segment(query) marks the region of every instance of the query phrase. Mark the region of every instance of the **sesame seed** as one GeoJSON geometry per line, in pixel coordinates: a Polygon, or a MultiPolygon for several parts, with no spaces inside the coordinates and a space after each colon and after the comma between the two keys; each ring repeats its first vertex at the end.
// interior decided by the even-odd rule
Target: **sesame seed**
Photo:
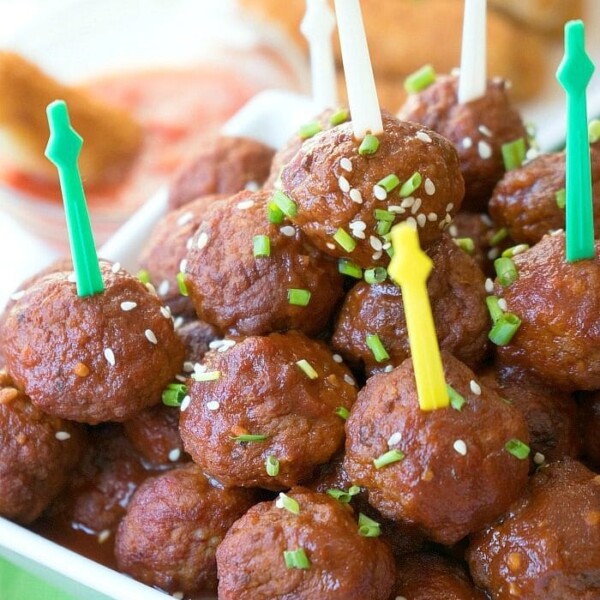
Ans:
{"type": "Polygon", "coordinates": [[[179,270],[181,273],[185,273],[186,271],[188,261],[185,257],[184,259],[182,259],[179,266],[179,270]]]}
{"type": "Polygon", "coordinates": [[[435,194],[436,189],[435,185],[430,178],[426,178],[424,185],[424,189],[427,195],[431,195],[430,196],[435,194]]]}
{"type": "Polygon", "coordinates": [[[469,386],[470,384],[470,389],[474,395],[481,395],[481,388],[479,384],[474,380],[471,380],[469,386]]]}
{"type": "Polygon", "coordinates": [[[351,188],[349,181],[344,176],[340,176],[338,180],[338,184],[341,191],[345,193],[349,192],[351,188]]]}
{"type": "Polygon", "coordinates": [[[423,131],[418,131],[416,134],[416,138],[426,143],[431,143],[432,141],[431,137],[425,132],[423,131]]]}
{"type": "Polygon", "coordinates": [[[563,233],[563,229],[561,228],[559,229],[555,229],[557,230],[550,231],[550,236],[557,236],[562,234],[563,233]]]}
{"type": "Polygon", "coordinates": [[[397,600],[407,600],[407,598],[403,596],[398,596],[394,599],[397,600]]]}
{"type": "Polygon", "coordinates": [[[185,412],[189,405],[191,401],[191,397],[188,395],[186,395],[183,399],[180,408],[181,412],[185,412]]]}
{"type": "Polygon", "coordinates": [[[498,301],[498,307],[505,312],[508,311],[508,307],[506,299],[502,298],[501,297],[498,301]]]}
{"type": "Polygon", "coordinates": [[[137,308],[137,303],[132,301],[123,301],[125,302],[121,302],[120,306],[123,311],[126,312],[133,310],[136,306],[137,308]]]}
{"type": "Polygon", "coordinates": [[[526,157],[527,161],[531,161],[540,156],[541,154],[539,150],[535,148],[529,148],[526,152],[526,157]]]}
{"type": "Polygon", "coordinates": [[[372,260],[376,261],[380,259],[382,257],[383,253],[382,251],[378,251],[372,254],[372,260]]]}
{"type": "Polygon", "coordinates": [[[175,223],[179,226],[187,225],[185,224],[189,223],[193,218],[193,214],[191,211],[187,211],[180,215],[175,223]]]}
{"type": "Polygon", "coordinates": [[[415,215],[421,207],[422,201],[420,198],[416,198],[412,206],[411,211],[413,215],[415,215]]]}
{"type": "Polygon", "coordinates": [[[176,592],[171,596],[177,600],[183,600],[184,596],[184,592],[176,592]]]}
{"type": "Polygon", "coordinates": [[[512,255],[515,256],[524,252],[530,248],[527,244],[520,244],[515,246],[512,249],[512,255]]]}
{"type": "Polygon", "coordinates": [[[452,220],[452,215],[448,213],[445,216],[444,221],[448,224],[450,224],[452,220]]]}
{"type": "Polygon", "coordinates": [[[387,373],[389,373],[393,371],[394,370],[394,366],[392,365],[388,365],[384,368],[384,372],[387,373]]]}
{"type": "Polygon", "coordinates": [[[194,364],[190,361],[185,361],[183,364],[183,371],[187,373],[190,373],[194,371],[194,364]]]}
{"type": "Polygon", "coordinates": [[[21,291],[16,292],[11,295],[11,299],[15,301],[17,301],[22,298],[25,294],[25,290],[21,290],[21,291]]]}
{"type": "Polygon", "coordinates": [[[175,376],[175,379],[180,382],[185,383],[187,382],[186,376],[180,375],[179,374],[175,376]]]}
{"type": "Polygon", "coordinates": [[[165,296],[169,291],[170,287],[170,283],[169,281],[165,279],[160,284],[157,291],[160,296],[165,296]]]}
{"type": "Polygon", "coordinates": [[[422,214],[417,215],[416,220],[417,220],[417,224],[422,228],[426,225],[427,219],[426,215],[421,213],[422,214]]]}
{"type": "Polygon", "coordinates": [[[355,381],[352,377],[347,374],[345,374],[343,379],[344,379],[345,382],[350,385],[356,385],[355,381]]]}
{"type": "Polygon", "coordinates": [[[349,223],[349,227],[352,229],[363,230],[363,232],[366,228],[366,222],[365,222],[361,220],[356,220],[358,221],[353,221],[349,223]]]}
{"type": "Polygon", "coordinates": [[[111,267],[111,270],[114,274],[118,273],[121,268],[121,264],[119,262],[115,262],[111,267]]]}
{"type": "Polygon", "coordinates": [[[296,230],[294,226],[288,225],[280,228],[280,231],[284,236],[289,237],[294,237],[296,233],[296,230]]]}
{"type": "Polygon", "coordinates": [[[343,361],[343,360],[340,354],[335,353],[337,354],[333,354],[332,359],[333,357],[334,362],[338,363],[342,363],[343,361]]]}
{"type": "Polygon", "coordinates": [[[144,334],[148,341],[152,342],[151,343],[156,345],[158,342],[156,336],[152,330],[148,329],[146,329],[144,333],[144,334]]]}
{"type": "Polygon", "coordinates": [[[195,363],[194,366],[194,372],[197,373],[205,373],[207,370],[207,366],[200,363],[195,363]]]}
{"type": "Polygon", "coordinates": [[[458,235],[458,230],[456,226],[457,225],[451,225],[448,230],[451,236],[453,237],[457,237],[458,235]]]}
{"type": "Polygon", "coordinates": [[[487,254],[488,259],[493,260],[494,260],[499,257],[500,252],[499,248],[495,247],[491,249],[490,249],[487,254]]]}
{"type": "Polygon", "coordinates": [[[254,200],[250,199],[248,200],[242,201],[237,204],[237,208],[240,210],[246,210],[253,207],[255,203],[254,200]]]}
{"type": "Polygon", "coordinates": [[[478,128],[479,131],[484,135],[488,137],[492,137],[493,135],[492,131],[486,126],[484,125],[480,125],[478,128]]]}
{"type": "Polygon", "coordinates": [[[376,185],[373,188],[373,193],[376,199],[383,201],[387,199],[387,191],[382,186],[376,185]]]}
{"type": "Polygon", "coordinates": [[[343,170],[348,172],[352,172],[353,168],[353,167],[352,163],[350,159],[346,157],[345,157],[340,160],[340,166],[343,170]]]}
{"type": "Polygon", "coordinates": [[[71,434],[65,431],[59,431],[55,433],[55,438],[60,441],[65,441],[71,438],[71,434]]]}
{"type": "Polygon", "coordinates": [[[214,340],[209,343],[209,348],[217,351],[221,353],[225,352],[231,348],[236,345],[236,340],[223,339],[221,340],[214,340]]]}
{"type": "Polygon", "coordinates": [[[336,246],[332,243],[328,242],[327,244],[326,242],[326,247],[331,250],[335,250],[336,248],[336,246]]]}
{"type": "Polygon", "coordinates": [[[389,438],[387,442],[389,448],[390,447],[400,442],[402,438],[402,434],[399,432],[394,432],[389,438]]]}
{"type": "Polygon", "coordinates": [[[177,329],[181,327],[184,323],[184,318],[180,316],[178,316],[178,317],[174,319],[174,329],[177,329]]]}
{"type": "Polygon", "coordinates": [[[160,312],[162,315],[164,317],[168,319],[172,317],[171,312],[169,307],[161,306],[160,308],[160,312]]]}
{"type": "Polygon", "coordinates": [[[389,205],[387,208],[388,211],[395,214],[401,214],[405,213],[405,209],[401,206],[397,205],[389,205]]]}
{"type": "Polygon", "coordinates": [[[109,539],[111,535],[111,531],[109,529],[105,529],[99,533],[97,537],[97,540],[99,544],[103,544],[105,542],[109,539]]]}
{"type": "Polygon", "coordinates": [[[198,237],[197,243],[197,247],[198,249],[202,249],[207,245],[208,241],[209,238],[207,233],[202,231],[198,237]]]}
{"type": "Polygon", "coordinates": [[[156,289],[152,283],[148,282],[149,283],[144,284],[148,292],[149,292],[154,295],[157,295],[156,289]]]}
{"type": "Polygon", "coordinates": [[[115,359],[115,353],[109,348],[104,348],[104,357],[108,363],[111,367],[114,367],[116,362],[115,359]]]}
{"type": "Polygon", "coordinates": [[[446,213],[450,213],[454,208],[454,204],[452,203],[448,203],[445,210],[446,210],[446,213]]]}
{"type": "Polygon", "coordinates": [[[214,411],[218,410],[220,406],[219,402],[215,400],[211,401],[209,401],[206,406],[209,410],[214,411]]]}
{"type": "Polygon", "coordinates": [[[494,225],[494,224],[489,215],[485,214],[480,214],[480,219],[486,226],[491,227],[494,225]]]}
{"type": "Polygon", "coordinates": [[[417,223],[414,217],[410,216],[412,217],[408,217],[405,222],[411,227],[415,230],[417,229],[417,223]]]}
{"type": "Polygon", "coordinates": [[[76,283],[76,276],[74,272],[73,272],[69,274],[67,278],[67,281],[71,283],[76,283]]]}
{"type": "Polygon", "coordinates": [[[406,197],[401,203],[401,207],[406,209],[407,208],[411,208],[415,202],[415,198],[411,196],[406,197]]]}
{"type": "Polygon", "coordinates": [[[489,294],[493,293],[494,289],[494,284],[492,279],[491,278],[487,278],[485,282],[485,291],[489,294]]]}
{"type": "Polygon", "coordinates": [[[438,217],[437,213],[431,212],[427,215],[427,219],[432,222],[436,222],[438,218],[438,217]]]}
{"type": "Polygon", "coordinates": [[[374,236],[370,236],[369,239],[370,246],[377,252],[382,250],[383,243],[380,239],[374,236]]]}
{"type": "Polygon", "coordinates": [[[349,195],[352,201],[358,204],[362,204],[363,200],[361,192],[357,189],[353,188],[355,189],[351,189],[349,195]]]}
{"type": "Polygon", "coordinates": [[[387,250],[392,246],[390,242],[387,242],[383,244],[382,248],[383,250],[387,250]]]}
{"type": "Polygon", "coordinates": [[[251,192],[255,192],[259,190],[260,186],[258,182],[254,181],[250,181],[245,184],[245,185],[244,189],[251,192]]]}
{"type": "Polygon", "coordinates": [[[174,462],[178,461],[181,455],[181,453],[180,449],[176,448],[174,449],[173,449],[169,452],[168,457],[169,461],[174,462]]]}
{"type": "Polygon", "coordinates": [[[468,149],[472,147],[473,143],[471,138],[469,137],[465,137],[462,141],[462,145],[464,149],[468,149]]]}
{"type": "Polygon", "coordinates": [[[545,461],[545,457],[542,453],[538,452],[536,452],[533,458],[533,462],[537,465],[542,465],[545,461]]]}
{"type": "Polygon", "coordinates": [[[467,453],[467,448],[466,443],[462,440],[459,439],[454,442],[453,447],[456,452],[464,457],[467,453]]]}
{"type": "Polygon", "coordinates": [[[186,249],[189,250],[191,249],[193,242],[193,236],[189,238],[188,239],[186,242],[186,249]]]}
{"type": "Polygon", "coordinates": [[[487,159],[491,158],[492,154],[492,148],[488,142],[484,141],[480,141],[478,144],[478,152],[481,159],[487,159]]]}

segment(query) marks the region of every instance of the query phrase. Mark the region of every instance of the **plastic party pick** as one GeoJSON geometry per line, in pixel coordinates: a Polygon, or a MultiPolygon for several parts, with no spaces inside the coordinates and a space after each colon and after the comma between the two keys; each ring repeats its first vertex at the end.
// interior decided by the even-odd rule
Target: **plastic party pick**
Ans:
{"type": "Polygon", "coordinates": [[[100,270],[82,183],[78,162],[83,140],[71,126],[66,103],[61,100],[56,100],[47,106],[47,113],[50,130],[50,136],[45,153],[46,157],[57,167],[64,205],[72,257],[76,279],[78,296],[87,296],[104,292],[104,287],[100,270]]]}
{"type": "Polygon", "coordinates": [[[383,132],[383,127],[381,114],[360,6],[359,0],[335,0],[335,6],[349,103],[352,119],[354,135],[356,139],[362,139],[369,133],[376,135],[383,132]]]}
{"type": "Polygon", "coordinates": [[[483,96],[486,90],[486,49],[487,45],[486,26],[487,0],[465,0],[463,23],[463,32],[458,93],[458,100],[460,104],[471,101],[483,96]]]}
{"type": "Polygon", "coordinates": [[[394,251],[388,270],[390,278],[401,287],[403,303],[420,407],[424,411],[430,411],[449,406],[449,398],[426,283],[433,265],[432,260],[421,250],[417,231],[406,223],[400,223],[391,230],[391,238],[394,251]]]}
{"type": "Polygon", "coordinates": [[[567,98],[566,178],[566,257],[568,262],[594,258],[594,231],[590,156],[587,117],[586,91],[595,67],[585,51],[585,36],[583,21],[570,21],[565,26],[565,55],[557,71],[557,79],[566,92],[567,98]]]}
{"type": "Polygon", "coordinates": [[[338,103],[336,74],[332,40],[332,34],[335,27],[335,17],[326,0],[306,0],[307,9],[301,25],[301,30],[308,42],[310,47],[312,82],[312,93],[314,102],[322,109],[335,107],[338,103]]]}

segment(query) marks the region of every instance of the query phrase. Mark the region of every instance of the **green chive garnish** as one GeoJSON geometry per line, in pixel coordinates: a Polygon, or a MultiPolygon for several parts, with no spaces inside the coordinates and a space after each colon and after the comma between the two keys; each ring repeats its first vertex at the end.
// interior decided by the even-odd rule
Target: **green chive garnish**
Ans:
{"type": "Polygon", "coordinates": [[[376,153],[379,148],[380,143],[377,137],[371,134],[367,134],[361,143],[359,147],[358,152],[361,156],[372,155],[376,153]]]}
{"type": "Polygon", "coordinates": [[[287,568],[292,568],[301,569],[305,570],[310,568],[310,562],[303,548],[301,548],[296,550],[283,552],[284,556],[284,560],[287,568]]]}
{"type": "Polygon", "coordinates": [[[518,330],[521,324],[521,319],[512,313],[507,312],[502,315],[494,324],[488,335],[489,339],[495,344],[499,346],[504,346],[508,344],[518,330]]]}
{"type": "Polygon", "coordinates": [[[523,252],[529,248],[529,244],[520,244],[515,246],[508,248],[502,252],[501,256],[505,258],[511,258],[523,252]]]}
{"type": "Polygon", "coordinates": [[[506,443],[505,446],[506,451],[517,458],[521,460],[527,459],[530,453],[530,448],[528,445],[517,439],[513,438],[506,443]]]}
{"type": "Polygon", "coordinates": [[[271,199],[280,210],[283,214],[291,218],[297,215],[298,209],[296,203],[288,196],[284,192],[277,190],[273,195],[272,199],[271,199]]]}
{"type": "Polygon", "coordinates": [[[348,121],[349,117],[349,112],[346,108],[341,108],[335,112],[330,118],[330,123],[332,126],[336,126],[348,121]]]}
{"type": "Polygon", "coordinates": [[[188,390],[186,385],[182,383],[171,383],[163,390],[162,395],[162,400],[163,404],[173,407],[180,407],[183,400],[187,394],[188,390]]]}
{"type": "Polygon", "coordinates": [[[298,367],[309,379],[314,380],[318,378],[318,373],[307,360],[303,359],[295,363],[298,367]]]}
{"type": "Polygon", "coordinates": [[[280,465],[279,460],[274,456],[268,456],[265,462],[265,466],[267,474],[272,477],[276,477],[279,473],[280,465]]]}
{"type": "Polygon", "coordinates": [[[322,131],[321,125],[317,120],[312,122],[308,123],[301,126],[298,133],[299,137],[304,140],[308,139],[312,137],[318,133],[322,131]]]}
{"type": "Polygon", "coordinates": [[[376,469],[379,469],[399,461],[403,460],[405,456],[403,452],[397,449],[393,449],[383,454],[377,458],[373,460],[374,465],[376,469]]]}
{"type": "Polygon", "coordinates": [[[292,288],[288,290],[288,303],[292,305],[301,306],[307,306],[309,303],[312,295],[309,290],[301,289],[296,289],[292,288]]]}
{"type": "Polygon", "coordinates": [[[566,190],[563,188],[555,193],[556,203],[559,209],[564,209],[566,206],[566,190]]]}
{"type": "Polygon", "coordinates": [[[522,137],[510,143],[503,144],[501,148],[504,164],[506,172],[521,166],[526,157],[526,146],[525,139],[522,137]]]}
{"type": "Polygon", "coordinates": [[[507,228],[502,228],[497,231],[496,231],[492,237],[491,237],[489,242],[490,246],[496,246],[508,236],[508,232],[507,228]]]}
{"type": "Polygon", "coordinates": [[[447,383],[447,389],[450,401],[452,408],[458,411],[461,411],[463,407],[466,402],[465,398],[459,393],[451,386],[447,383]]]}
{"type": "Polygon", "coordinates": [[[366,344],[373,354],[374,357],[377,362],[383,362],[390,359],[390,357],[379,337],[377,334],[368,334],[366,337],[366,344]]]}
{"type": "Polygon", "coordinates": [[[495,323],[506,313],[502,310],[499,305],[499,298],[496,296],[487,296],[486,299],[486,303],[492,322],[495,323]]]}
{"type": "Polygon", "coordinates": [[[204,382],[215,381],[219,379],[221,375],[221,372],[217,370],[218,371],[195,372],[191,374],[191,378],[195,381],[200,382],[204,382]]]}
{"type": "Polygon", "coordinates": [[[276,506],[279,508],[283,508],[289,512],[296,515],[300,515],[300,507],[298,502],[294,499],[282,492],[281,492],[278,497],[276,501],[276,506]]]}
{"type": "Polygon", "coordinates": [[[253,238],[253,253],[255,258],[262,258],[269,257],[271,252],[270,239],[267,235],[255,235],[253,238]]]}
{"type": "Polygon", "coordinates": [[[349,416],[349,411],[346,407],[340,406],[335,409],[334,413],[343,419],[343,420],[347,420],[349,416]]]}
{"type": "Polygon", "coordinates": [[[273,224],[279,224],[283,223],[284,219],[284,214],[274,201],[272,201],[268,204],[267,215],[268,221],[273,224]]]}
{"type": "Polygon", "coordinates": [[[269,436],[262,434],[243,434],[236,436],[231,436],[231,439],[238,442],[261,442],[267,440],[269,436]]]}
{"type": "Polygon", "coordinates": [[[342,274],[358,279],[361,279],[363,274],[362,268],[349,260],[345,258],[340,258],[338,262],[338,271],[342,274]]]}
{"type": "Polygon", "coordinates": [[[600,139],[600,119],[593,119],[588,126],[588,130],[589,140],[590,144],[598,142],[600,139]]]}
{"type": "Polygon", "coordinates": [[[401,197],[407,197],[411,195],[415,191],[418,189],[422,182],[422,177],[419,172],[415,172],[402,186],[399,193],[401,197]]]}
{"type": "Polygon", "coordinates": [[[400,181],[398,177],[394,174],[389,174],[384,178],[377,183],[376,185],[381,187],[386,190],[386,192],[390,193],[400,185],[400,181]]]}
{"type": "Polygon", "coordinates": [[[436,73],[432,65],[427,64],[411,74],[405,79],[404,84],[405,91],[410,94],[414,94],[427,88],[436,81],[436,73]]]}
{"type": "Polygon", "coordinates": [[[183,296],[187,297],[188,295],[188,291],[187,286],[185,280],[185,275],[183,272],[179,272],[176,277],[177,282],[180,294],[183,296]]]}
{"type": "Polygon", "coordinates": [[[370,284],[381,283],[385,281],[387,277],[387,272],[386,268],[382,267],[377,267],[365,270],[364,274],[364,278],[366,282],[370,284]]]}
{"type": "Polygon", "coordinates": [[[351,486],[347,492],[343,490],[337,489],[327,489],[326,493],[337,500],[342,503],[347,504],[351,501],[352,497],[356,495],[360,492],[360,487],[356,486],[351,486]]]}
{"type": "Polygon", "coordinates": [[[143,270],[138,271],[137,276],[138,279],[144,284],[150,283],[150,279],[148,271],[145,269],[141,269],[143,270]]]}
{"type": "Polygon", "coordinates": [[[374,216],[376,220],[381,221],[388,221],[393,222],[395,218],[395,215],[389,211],[381,209],[376,209],[374,212],[374,216]]]}
{"type": "Polygon", "coordinates": [[[376,227],[376,233],[380,236],[382,236],[390,232],[392,226],[392,222],[388,221],[378,221],[376,227]]]}
{"type": "Polygon", "coordinates": [[[359,526],[358,531],[359,535],[366,537],[379,537],[381,534],[381,529],[380,524],[373,520],[368,517],[362,513],[359,513],[358,526],[359,526]]]}
{"type": "Polygon", "coordinates": [[[347,252],[351,252],[356,248],[356,243],[354,239],[343,229],[339,228],[333,236],[333,238],[338,244],[343,249],[347,252]]]}
{"type": "Polygon", "coordinates": [[[494,260],[494,265],[498,280],[503,287],[509,286],[518,279],[518,272],[514,263],[511,258],[506,257],[502,257],[494,260]]]}
{"type": "Polygon", "coordinates": [[[470,255],[474,254],[475,250],[475,246],[474,242],[472,238],[466,237],[468,238],[455,238],[454,241],[457,246],[466,253],[470,255]]]}

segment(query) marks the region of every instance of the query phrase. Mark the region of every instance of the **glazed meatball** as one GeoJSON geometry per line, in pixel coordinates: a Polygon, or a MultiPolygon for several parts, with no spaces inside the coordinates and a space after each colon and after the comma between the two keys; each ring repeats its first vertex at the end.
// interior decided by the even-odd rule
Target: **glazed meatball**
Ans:
{"type": "Polygon", "coordinates": [[[201,197],[179,209],[169,212],[157,223],[142,250],[139,260],[140,266],[147,271],[149,277],[156,289],[158,296],[165,305],[169,307],[174,315],[195,316],[191,301],[187,297],[182,295],[177,277],[179,273],[185,271],[185,258],[193,235],[201,223],[208,208],[213,202],[226,196],[210,195],[201,197]]]}
{"type": "Polygon", "coordinates": [[[189,370],[193,369],[193,364],[201,361],[203,357],[208,350],[212,342],[216,341],[219,336],[217,331],[212,325],[196,319],[187,322],[178,327],[176,331],[183,343],[185,348],[185,357],[184,370],[189,370]]]}
{"type": "Polygon", "coordinates": [[[410,221],[418,227],[422,245],[427,246],[440,237],[442,230],[447,227],[460,207],[464,191],[456,150],[445,138],[416,124],[400,121],[383,112],[384,133],[378,135],[379,147],[374,154],[360,155],[361,141],[354,138],[352,124],[348,122],[318,134],[306,141],[282,172],[282,191],[296,204],[297,212],[292,219],[319,249],[334,256],[347,258],[363,268],[388,264],[389,258],[383,247],[388,242],[383,233],[395,222],[410,221]]]}
{"type": "Polygon", "coordinates": [[[33,405],[25,394],[16,388],[10,376],[4,371],[0,372],[0,515],[21,523],[29,523],[35,520],[64,486],[84,447],[84,435],[78,425],[46,415],[33,405]]]}
{"type": "Polygon", "coordinates": [[[193,374],[189,393],[191,400],[188,406],[182,405],[180,429],[185,449],[203,470],[226,485],[256,486],[274,490],[284,489],[309,478],[315,467],[328,461],[343,444],[344,421],[335,411],[340,407],[350,409],[356,397],[356,388],[347,368],[333,359],[331,353],[322,343],[310,340],[298,332],[246,338],[222,351],[210,351],[205,357],[202,371],[193,374]],[[268,462],[274,462],[277,467],[269,469],[268,462]]]}
{"type": "Polygon", "coordinates": [[[263,335],[278,330],[296,329],[315,336],[324,329],[342,293],[342,277],[335,262],[315,249],[298,229],[288,223],[283,225],[270,223],[267,218],[267,210],[271,197],[269,192],[243,192],[225,201],[214,204],[206,214],[203,222],[197,231],[187,256],[185,281],[199,318],[230,334],[251,335],[263,335]],[[270,249],[268,256],[255,256],[254,243],[256,236],[268,236],[270,249]],[[297,301],[291,296],[299,290],[302,297],[297,301]]]}
{"type": "MultiPolygon", "coordinates": [[[[511,237],[519,243],[535,244],[551,231],[565,228],[565,209],[557,204],[557,192],[565,190],[565,153],[563,153],[542,155],[519,168],[507,172],[497,185],[495,189],[489,205],[490,213],[499,226],[506,227],[511,237]]],[[[590,145],[591,168],[596,237],[600,236],[600,143],[590,145]]]]}
{"type": "Polygon", "coordinates": [[[405,556],[397,562],[396,586],[392,597],[414,600],[486,600],[486,594],[475,588],[464,569],[457,563],[439,555],[428,553],[418,553],[405,556]]]}
{"type": "Polygon", "coordinates": [[[253,503],[253,491],[240,489],[225,489],[207,479],[198,466],[189,464],[147,480],[136,492],[118,529],[115,549],[119,570],[124,572],[149,585],[158,587],[171,593],[182,592],[187,595],[206,590],[217,590],[217,572],[215,551],[231,525],[247,511],[253,503]]]}
{"type": "Polygon", "coordinates": [[[580,420],[582,432],[584,452],[586,456],[591,462],[596,470],[600,470],[600,392],[596,392],[582,399],[580,406],[580,420]]]}
{"type": "Polygon", "coordinates": [[[90,424],[102,422],[127,420],[142,409],[160,401],[161,391],[179,370],[183,361],[183,346],[174,332],[170,316],[157,297],[139,281],[115,265],[101,261],[101,271],[105,289],[103,293],[87,297],[78,297],[72,273],[64,271],[45,276],[27,289],[22,297],[13,305],[0,330],[0,343],[8,369],[18,386],[23,388],[35,405],[48,414],[90,424]]]}
{"type": "Polygon", "coordinates": [[[600,597],[600,478],[576,461],[567,459],[541,469],[532,477],[525,493],[498,522],[472,538],[467,557],[475,582],[489,591],[495,600],[533,599],[556,600],[592,600],[600,597]]]}
{"type": "MultiPolygon", "coordinates": [[[[435,265],[427,284],[440,346],[471,366],[475,366],[485,358],[488,342],[487,337],[490,327],[489,317],[485,302],[485,277],[471,257],[457,247],[449,236],[445,235],[430,247],[428,252],[435,265]]],[[[357,283],[347,295],[337,320],[332,342],[335,349],[352,365],[364,364],[369,375],[402,363],[410,354],[410,349],[401,290],[389,280],[380,284],[369,284],[364,281],[357,283]],[[391,359],[378,362],[367,344],[367,335],[378,335],[391,359]]]]}
{"type": "Polygon", "coordinates": [[[519,278],[507,287],[496,284],[496,294],[505,300],[509,311],[523,321],[509,344],[497,348],[498,357],[503,365],[516,367],[529,371],[543,381],[567,391],[580,390],[594,390],[600,388],[600,289],[600,242],[595,242],[596,255],[595,259],[568,263],[565,257],[565,234],[545,237],[531,249],[514,257],[513,261],[519,278]]]}
{"type": "Polygon", "coordinates": [[[369,489],[369,502],[388,518],[405,520],[418,525],[427,536],[439,543],[452,545],[469,533],[477,530],[504,512],[518,496],[527,481],[528,467],[527,454],[519,457],[508,451],[516,444],[521,448],[527,448],[528,432],[524,418],[516,408],[507,404],[493,391],[479,384],[471,370],[447,353],[442,353],[446,381],[465,401],[458,409],[451,407],[428,412],[420,410],[411,358],[390,373],[372,376],[362,390],[347,422],[345,467],[353,481],[369,489]],[[395,451],[396,462],[381,466],[375,461],[390,451],[395,451]]]}
{"type": "Polygon", "coordinates": [[[272,600],[293,598],[297,600],[387,600],[393,587],[394,567],[391,551],[378,537],[364,537],[359,534],[359,528],[351,509],[328,496],[300,488],[293,488],[286,496],[298,505],[294,512],[286,509],[282,498],[272,502],[264,502],[254,506],[232,526],[217,550],[217,563],[219,579],[219,600],[272,600]],[[290,554],[299,553],[306,558],[301,567],[290,566],[290,554]]]}
{"type": "Polygon", "coordinates": [[[182,168],[171,183],[169,189],[169,207],[174,210],[199,197],[214,194],[232,195],[245,189],[257,190],[268,177],[274,150],[258,141],[247,138],[218,135],[204,138],[202,149],[193,160],[182,168]]]}
{"type": "Polygon", "coordinates": [[[502,145],[521,139],[527,139],[527,134],[518,111],[511,104],[508,97],[506,81],[495,79],[488,82],[486,94],[482,97],[463,104],[458,104],[458,77],[444,76],[418,94],[410,95],[398,114],[399,118],[419,123],[435,131],[449,139],[457,149],[460,159],[460,167],[465,183],[464,209],[474,212],[487,212],[487,205],[497,182],[501,179],[505,171],[502,153],[502,145]]]}

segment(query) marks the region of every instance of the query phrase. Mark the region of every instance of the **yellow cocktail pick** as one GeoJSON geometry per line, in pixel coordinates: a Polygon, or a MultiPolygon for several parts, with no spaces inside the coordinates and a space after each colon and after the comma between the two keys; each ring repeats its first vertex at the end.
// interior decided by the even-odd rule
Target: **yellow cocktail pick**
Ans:
{"type": "Polygon", "coordinates": [[[391,237],[394,253],[388,269],[389,276],[401,289],[406,321],[420,407],[424,411],[431,411],[449,406],[449,399],[431,307],[426,285],[427,280],[433,265],[432,260],[421,250],[417,231],[406,223],[401,223],[392,229],[391,237]]]}

